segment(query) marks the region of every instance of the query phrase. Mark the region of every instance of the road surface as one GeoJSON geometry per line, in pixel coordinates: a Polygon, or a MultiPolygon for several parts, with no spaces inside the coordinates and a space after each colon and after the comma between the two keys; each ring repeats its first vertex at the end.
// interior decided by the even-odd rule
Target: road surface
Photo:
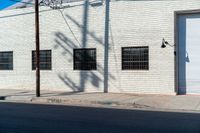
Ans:
{"type": "Polygon", "coordinates": [[[12,103],[0,102],[0,133],[200,133],[200,114],[196,113],[182,113],[168,112],[150,111],[132,110],[116,109],[84,107],[71,106],[47,105],[16,103],[12,103]]]}

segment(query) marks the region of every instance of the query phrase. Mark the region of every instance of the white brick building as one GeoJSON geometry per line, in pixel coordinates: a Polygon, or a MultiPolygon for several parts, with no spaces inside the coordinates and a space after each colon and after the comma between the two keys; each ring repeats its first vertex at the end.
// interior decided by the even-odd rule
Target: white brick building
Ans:
{"type": "MultiPolygon", "coordinates": [[[[110,8],[109,60],[108,69],[109,73],[108,80],[108,92],[133,93],[142,93],[175,94],[178,92],[199,93],[200,89],[188,91],[189,88],[184,88],[183,83],[179,77],[181,73],[179,69],[180,63],[179,49],[180,35],[179,37],[181,19],[191,18],[190,15],[197,18],[197,28],[200,28],[198,24],[200,16],[200,4],[199,0],[161,0],[157,1],[151,0],[135,0],[131,1],[111,1],[110,8]],[[172,47],[161,48],[163,38],[172,45],[177,44],[172,47]],[[124,64],[127,58],[133,58],[139,58],[134,61],[130,61],[130,65],[124,64]],[[132,55],[127,56],[121,54],[126,54],[126,50],[133,50],[132,55]],[[126,59],[122,62],[122,56],[126,59]],[[175,50],[177,57],[173,54],[175,50]],[[141,49],[140,53],[136,52],[141,49]],[[132,47],[129,49],[125,48],[132,47]]],[[[83,2],[70,3],[66,8],[58,10],[53,10],[48,7],[40,7],[40,50],[51,50],[51,61],[49,70],[41,70],[41,90],[73,91],[104,92],[104,48],[105,4],[97,6],[89,5],[87,12],[89,13],[85,22],[84,13],[85,6],[83,2]],[[92,48],[96,53],[96,66],[93,66],[92,70],[73,70],[88,64],[83,64],[75,69],[75,50],[82,48],[92,48]],[[86,31],[86,36],[82,33],[86,31]]],[[[11,64],[11,70],[0,70],[0,89],[35,89],[35,72],[32,68],[32,52],[35,48],[34,7],[0,11],[0,53],[7,52],[11,53],[12,59],[7,59],[11,64]]],[[[0,54],[0,59],[10,54],[0,54]]],[[[7,68],[1,64],[6,63],[0,60],[0,67],[7,68]]],[[[185,77],[187,83],[187,77],[185,77]]]]}

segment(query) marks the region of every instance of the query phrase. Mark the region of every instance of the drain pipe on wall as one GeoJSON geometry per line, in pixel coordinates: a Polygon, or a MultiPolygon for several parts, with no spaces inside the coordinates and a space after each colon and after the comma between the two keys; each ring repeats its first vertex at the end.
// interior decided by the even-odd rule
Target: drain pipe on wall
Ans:
{"type": "Polygon", "coordinates": [[[110,0],[105,0],[105,27],[104,42],[104,93],[108,93],[108,75],[109,75],[108,71],[108,67],[109,53],[109,18],[110,12],[109,14],[110,10],[110,0]]]}

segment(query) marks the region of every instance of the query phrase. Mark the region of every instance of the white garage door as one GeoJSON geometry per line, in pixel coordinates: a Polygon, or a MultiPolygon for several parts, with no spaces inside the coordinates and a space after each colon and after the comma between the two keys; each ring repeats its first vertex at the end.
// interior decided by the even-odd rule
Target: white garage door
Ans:
{"type": "Polygon", "coordinates": [[[179,59],[178,63],[179,69],[179,92],[182,93],[199,93],[200,95],[200,14],[195,14],[191,15],[180,15],[178,19],[178,33],[179,31],[178,37],[179,45],[178,43],[179,53],[178,57],[179,59]]]}

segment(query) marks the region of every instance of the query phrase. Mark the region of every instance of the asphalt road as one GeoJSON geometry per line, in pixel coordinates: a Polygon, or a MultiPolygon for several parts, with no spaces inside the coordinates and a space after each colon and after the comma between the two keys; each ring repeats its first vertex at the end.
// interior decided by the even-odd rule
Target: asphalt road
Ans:
{"type": "Polygon", "coordinates": [[[200,114],[196,113],[180,113],[170,112],[148,111],[133,110],[113,109],[81,107],[71,106],[45,105],[30,104],[10,103],[0,102],[0,133],[200,133],[200,114]]]}

